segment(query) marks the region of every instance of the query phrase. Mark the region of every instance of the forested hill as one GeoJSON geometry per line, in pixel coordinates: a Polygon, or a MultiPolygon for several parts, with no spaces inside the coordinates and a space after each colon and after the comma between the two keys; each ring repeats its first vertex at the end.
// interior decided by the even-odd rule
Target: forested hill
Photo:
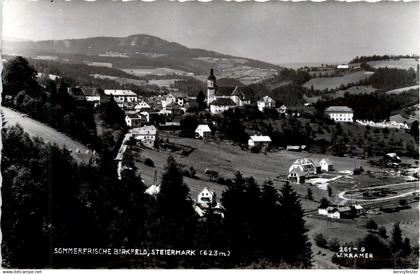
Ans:
{"type": "Polygon", "coordinates": [[[190,48],[174,42],[167,41],[155,36],[140,34],[123,37],[98,37],[79,39],[53,40],[37,41],[4,41],[3,49],[5,54],[18,54],[30,57],[41,56],[58,56],[74,61],[84,61],[107,62],[112,63],[114,67],[127,68],[139,66],[160,67],[168,67],[198,74],[208,73],[208,69],[215,65],[213,58],[223,59],[224,62],[228,62],[235,66],[246,66],[264,69],[278,69],[278,66],[264,62],[247,58],[236,57],[202,49],[190,48]]]}

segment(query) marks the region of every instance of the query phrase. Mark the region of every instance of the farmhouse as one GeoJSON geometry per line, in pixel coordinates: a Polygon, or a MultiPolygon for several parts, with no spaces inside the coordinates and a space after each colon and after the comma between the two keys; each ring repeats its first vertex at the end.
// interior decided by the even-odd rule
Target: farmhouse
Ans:
{"type": "Polygon", "coordinates": [[[251,99],[253,96],[253,92],[250,88],[246,87],[237,86],[233,87],[220,86],[220,87],[216,85],[216,78],[214,75],[213,69],[211,69],[210,74],[207,81],[207,105],[209,106],[211,113],[216,114],[220,113],[232,107],[248,105],[251,103],[251,99]]]}
{"type": "Polygon", "coordinates": [[[250,140],[249,138],[248,143],[249,148],[255,147],[257,146],[266,148],[267,147],[268,147],[272,140],[271,139],[269,136],[263,136],[253,135],[255,136],[250,136],[250,140]]]}
{"type": "Polygon", "coordinates": [[[68,93],[74,100],[79,101],[85,101],[86,99],[84,94],[82,88],[78,87],[69,87],[68,89],[68,93]]]}
{"type": "Polygon", "coordinates": [[[198,194],[197,199],[197,204],[201,205],[203,207],[207,207],[211,204],[215,204],[216,202],[216,196],[215,192],[210,190],[206,187],[198,194]]]}
{"type": "Polygon", "coordinates": [[[125,118],[125,121],[127,126],[132,128],[136,128],[140,127],[146,123],[147,123],[147,118],[140,114],[127,114],[125,118]]]}
{"type": "Polygon", "coordinates": [[[211,130],[208,125],[204,124],[199,124],[195,131],[195,138],[198,138],[205,139],[209,138],[211,134],[211,130]]]}
{"type": "Polygon", "coordinates": [[[177,100],[175,96],[171,93],[170,93],[166,95],[165,95],[161,101],[162,107],[164,108],[169,105],[175,103],[176,103],[177,100]]]}
{"type": "Polygon", "coordinates": [[[108,101],[109,100],[109,96],[105,95],[104,91],[100,89],[86,88],[82,88],[86,101],[94,103],[94,107],[95,106],[101,105],[100,104],[108,101]]]}
{"type": "Polygon", "coordinates": [[[136,102],[137,102],[138,98],[137,99],[137,94],[130,90],[120,90],[106,89],[108,90],[104,90],[104,92],[105,94],[110,96],[112,95],[117,103],[136,102]]]}
{"type": "Polygon", "coordinates": [[[260,99],[257,103],[257,108],[258,106],[259,111],[263,112],[265,110],[263,109],[268,109],[275,108],[275,100],[268,96],[264,96],[264,97],[260,99]]]}
{"type": "Polygon", "coordinates": [[[229,98],[217,98],[216,100],[212,101],[212,103],[210,105],[210,112],[213,114],[219,114],[231,108],[237,107],[236,106],[236,104],[229,98]]]}
{"type": "Polygon", "coordinates": [[[155,126],[151,125],[152,126],[145,126],[138,128],[134,128],[130,131],[135,139],[141,141],[142,144],[147,147],[153,147],[156,139],[157,131],[155,126]]]}
{"type": "Polygon", "coordinates": [[[290,169],[287,177],[288,181],[292,183],[303,184],[305,181],[305,173],[302,167],[300,166],[296,166],[290,169]]]}
{"type": "Polygon", "coordinates": [[[304,172],[306,176],[309,176],[317,174],[317,171],[316,166],[313,161],[310,160],[306,158],[296,159],[295,162],[290,166],[289,170],[289,174],[295,167],[300,167],[303,172],[304,172]]]}
{"type": "Polygon", "coordinates": [[[323,158],[319,163],[321,170],[322,171],[328,172],[333,170],[333,165],[331,161],[327,158],[323,158]]]}
{"type": "Polygon", "coordinates": [[[326,109],[325,109],[324,113],[331,119],[335,121],[336,122],[353,122],[353,110],[350,108],[346,106],[331,106],[326,109]]]}

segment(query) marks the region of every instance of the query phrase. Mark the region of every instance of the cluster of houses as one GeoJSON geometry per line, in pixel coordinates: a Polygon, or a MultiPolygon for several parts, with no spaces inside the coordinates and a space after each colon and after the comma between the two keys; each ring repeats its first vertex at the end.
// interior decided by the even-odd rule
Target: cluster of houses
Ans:
{"type": "Polygon", "coordinates": [[[388,121],[376,122],[365,120],[356,120],[356,123],[360,124],[360,125],[373,127],[382,128],[386,128],[403,129],[408,130],[409,128],[408,124],[406,122],[402,123],[393,121],[388,121]]]}
{"type": "Polygon", "coordinates": [[[330,172],[334,170],[333,164],[328,158],[324,158],[319,161],[314,160],[306,158],[302,158],[294,161],[289,168],[288,174],[287,178],[289,182],[294,183],[301,184],[305,183],[305,179],[312,177],[322,172],[330,172]]]}
{"type": "Polygon", "coordinates": [[[365,211],[364,209],[361,205],[357,204],[353,204],[355,205],[345,206],[339,206],[335,205],[321,206],[318,209],[318,214],[326,217],[332,219],[353,218],[354,218],[361,215],[366,212],[365,211]]]}

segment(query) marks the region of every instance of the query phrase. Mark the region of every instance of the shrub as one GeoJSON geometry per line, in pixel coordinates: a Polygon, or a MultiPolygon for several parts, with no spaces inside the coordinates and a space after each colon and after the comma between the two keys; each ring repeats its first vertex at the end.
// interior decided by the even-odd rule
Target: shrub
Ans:
{"type": "Polygon", "coordinates": [[[331,251],[338,252],[340,247],[340,243],[337,238],[333,237],[335,238],[330,239],[328,242],[328,247],[331,251]]]}
{"type": "Polygon", "coordinates": [[[377,225],[375,221],[371,219],[369,219],[366,224],[366,228],[370,230],[376,230],[378,226],[377,225]]]}
{"type": "Polygon", "coordinates": [[[383,226],[382,226],[378,228],[378,231],[380,236],[385,239],[386,237],[387,239],[387,232],[385,227],[383,226]]]}
{"type": "Polygon", "coordinates": [[[327,246],[327,241],[324,236],[324,235],[320,233],[315,235],[314,240],[317,246],[321,247],[322,248],[326,248],[327,246]]]}
{"type": "Polygon", "coordinates": [[[147,157],[144,161],[144,164],[151,167],[155,167],[154,162],[152,159],[148,158],[147,157]]]}

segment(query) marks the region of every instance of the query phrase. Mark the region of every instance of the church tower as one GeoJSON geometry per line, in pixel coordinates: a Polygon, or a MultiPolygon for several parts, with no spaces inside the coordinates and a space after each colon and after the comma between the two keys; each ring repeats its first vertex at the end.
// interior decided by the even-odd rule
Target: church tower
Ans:
{"type": "Polygon", "coordinates": [[[210,72],[210,74],[207,80],[207,105],[209,106],[211,102],[212,102],[216,99],[215,95],[216,85],[216,78],[214,75],[213,69],[211,69],[210,72]]]}

